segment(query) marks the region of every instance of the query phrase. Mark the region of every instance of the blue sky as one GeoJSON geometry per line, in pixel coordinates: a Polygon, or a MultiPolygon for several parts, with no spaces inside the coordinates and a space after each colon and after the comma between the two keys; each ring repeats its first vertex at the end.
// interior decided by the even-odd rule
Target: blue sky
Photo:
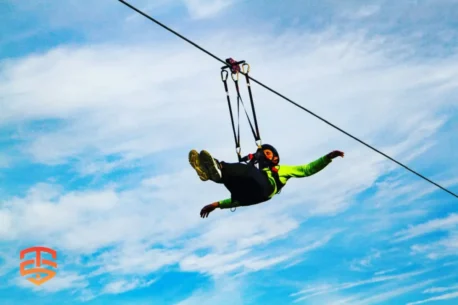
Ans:
{"type": "MultiPolygon", "coordinates": [[[[262,140],[277,147],[285,164],[306,164],[337,148],[347,153],[315,176],[290,181],[281,194],[265,204],[230,211],[217,209],[207,220],[198,217],[202,206],[229,196],[222,186],[200,181],[186,160],[189,149],[206,149],[221,160],[235,161],[233,138],[219,71],[221,64],[115,1],[3,1],[0,5],[0,17],[4,21],[0,33],[0,295],[1,304],[141,304],[193,305],[198,304],[336,304],[455,304],[458,299],[458,200],[253,83],[262,140]],[[58,276],[38,288],[19,276],[19,251],[37,244],[58,250],[58,276]]],[[[457,2],[452,0],[418,1],[306,1],[183,0],[174,2],[136,0],[131,3],[223,58],[232,57],[250,62],[252,76],[347,131],[457,193],[458,151],[458,64],[456,38],[457,2]]],[[[245,154],[255,149],[247,123],[242,121],[242,149],[245,154]]]]}

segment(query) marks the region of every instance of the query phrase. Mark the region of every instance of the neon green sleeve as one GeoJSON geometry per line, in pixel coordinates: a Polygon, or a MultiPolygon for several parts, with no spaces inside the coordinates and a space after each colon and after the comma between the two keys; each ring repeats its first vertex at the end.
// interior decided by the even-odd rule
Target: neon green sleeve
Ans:
{"type": "Polygon", "coordinates": [[[313,175],[317,173],[323,169],[333,160],[325,156],[324,156],[310,163],[303,165],[294,166],[286,165],[281,165],[279,171],[279,175],[288,179],[292,177],[298,178],[305,177],[313,175]]]}
{"type": "Polygon", "coordinates": [[[231,198],[230,198],[219,201],[218,200],[219,206],[222,209],[224,209],[236,207],[245,206],[249,206],[254,205],[259,203],[254,203],[246,202],[242,204],[241,202],[237,201],[232,201],[231,198]]]}
{"type": "Polygon", "coordinates": [[[221,209],[225,209],[234,207],[238,207],[239,205],[240,204],[236,201],[233,202],[231,198],[227,198],[229,199],[223,199],[225,200],[218,201],[219,205],[219,206],[221,209]]]}

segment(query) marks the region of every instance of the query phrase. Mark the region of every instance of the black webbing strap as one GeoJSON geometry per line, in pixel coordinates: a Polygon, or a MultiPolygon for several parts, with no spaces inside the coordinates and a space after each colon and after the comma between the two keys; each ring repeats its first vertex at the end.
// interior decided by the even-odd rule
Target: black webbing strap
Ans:
{"type": "MultiPolygon", "coordinates": [[[[227,98],[231,121],[232,126],[234,135],[234,139],[236,144],[236,150],[238,157],[240,163],[242,158],[241,156],[240,135],[240,103],[242,104],[252,132],[256,142],[261,141],[260,136],[256,115],[253,98],[248,75],[249,69],[249,65],[243,61],[237,62],[231,58],[226,59],[228,66],[222,67],[221,75],[225,90],[227,98]],[[246,76],[247,85],[249,93],[252,109],[255,124],[255,128],[254,128],[244,104],[242,97],[241,97],[238,79],[240,71],[240,63],[248,66],[247,72],[244,72],[246,76]],[[227,68],[231,68],[231,75],[234,82],[237,94],[237,132],[235,131],[235,127],[231,104],[230,100],[230,96],[228,90],[227,80],[228,76],[227,68]]],[[[257,144],[258,146],[261,144],[257,144]]]]}
{"type": "Polygon", "coordinates": [[[240,133],[236,134],[234,121],[231,104],[230,100],[230,96],[228,91],[228,87],[227,83],[228,73],[226,70],[222,70],[221,73],[222,80],[224,84],[225,91],[226,93],[229,110],[234,137],[235,142],[236,146],[236,152],[238,156],[239,159],[239,163],[241,161],[241,157],[240,138],[240,133]]]}
{"type": "Polygon", "coordinates": [[[250,79],[248,75],[250,70],[250,68],[249,64],[245,63],[243,63],[242,66],[242,71],[244,72],[246,79],[247,86],[249,94],[251,104],[252,108],[254,122],[256,130],[256,132],[255,137],[256,141],[260,141],[261,137],[260,136],[260,132],[258,126],[257,119],[253,97],[251,88],[250,79]],[[244,66],[248,66],[246,73],[243,69],[244,66]]]}
{"type": "Polygon", "coordinates": [[[250,119],[245,107],[244,104],[243,100],[241,96],[239,87],[238,83],[238,79],[233,79],[236,88],[237,96],[237,104],[239,110],[239,108],[240,103],[241,103],[243,107],[247,117],[252,133],[255,139],[255,141],[259,141],[260,139],[253,126],[250,119]]]}

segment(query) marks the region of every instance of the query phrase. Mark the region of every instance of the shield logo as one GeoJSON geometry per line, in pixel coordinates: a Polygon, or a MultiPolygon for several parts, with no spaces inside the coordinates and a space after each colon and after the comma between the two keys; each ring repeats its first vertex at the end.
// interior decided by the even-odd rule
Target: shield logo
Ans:
{"type": "Polygon", "coordinates": [[[20,253],[20,259],[23,260],[26,254],[31,253],[35,253],[35,258],[33,259],[26,260],[20,263],[20,272],[21,276],[34,275],[34,277],[30,277],[26,279],[36,285],[40,285],[50,280],[56,275],[56,271],[44,268],[42,265],[47,265],[56,268],[58,266],[56,262],[51,260],[42,259],[42,252],[51,254],[52,257],[55,261],[57,258],[57,252],[52,249],[44,247],[33,247],[22,250],[20,253]],[[24,268],[29,265],[31,265],[34,267],[27,269],[24,268]],[[45,276],[41,277],[43,273],[45,276]]]}

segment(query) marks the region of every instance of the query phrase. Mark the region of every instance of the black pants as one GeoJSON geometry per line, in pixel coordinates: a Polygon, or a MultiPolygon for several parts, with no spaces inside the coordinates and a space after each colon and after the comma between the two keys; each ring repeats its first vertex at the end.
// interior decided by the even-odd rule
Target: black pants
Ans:
{"type": "Polygon", "coordinates": [[[229,191],[230,191],[232,200],[236,200],[240,202],[241,205],[248,205],[260,203],[269,200],[268,196],[272,193],[274,189],[267,177],[262,171],[251,165],[240,163],[229,163],[221,162],[222,168],[222,182],[229,191]]]}

